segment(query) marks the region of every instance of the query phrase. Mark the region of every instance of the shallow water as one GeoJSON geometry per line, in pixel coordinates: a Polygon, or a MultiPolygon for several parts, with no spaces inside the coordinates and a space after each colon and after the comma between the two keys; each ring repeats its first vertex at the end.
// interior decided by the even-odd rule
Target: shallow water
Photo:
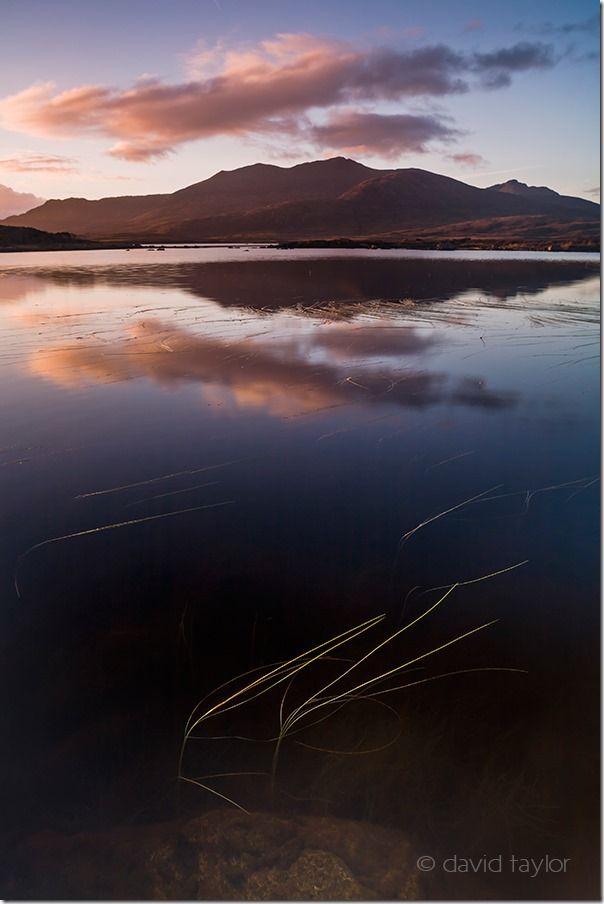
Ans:
{"type": "MultiPolygon", "coordinates": [[[[149,822],[217,805],[216,795],[174,782],[184,721],[198,698],[232,676],[297,654],[381,612],[386,622],[340,653],[357,658],[430,607],[452,584],[459,584],[435,611],[373,656],[378,673],[414,659],[404,683],[447,675],[385,696],[392,711],[360,699],[283,748],[275,789],[262,775],[203,781],[249,809],[307,810],[381,823],[410,833],[422,854],[549,854],[570,859],[564,876],[487,875],[494,896],[572,898],[592,895],[597,886],[599,438],[599,260],[592,255],[314,251],[213,248],[3,255],[0,261],[0,441],[2,632],[5,642],[5,829],[18,839],[41,829],[72,832],[149,822]],[[423,654],[489,622],[488,626],[426,658],[423,654]]],[[[270,770],[270,744],[194,741],[186,750],[188,776],[270,770]]],[[[267,696],[216,721],[216,735],[272,736],[280,703],[267,696]]],[[[323,663],[299,676],[300,697],[333,679],[335,663],[323,663]]]]}

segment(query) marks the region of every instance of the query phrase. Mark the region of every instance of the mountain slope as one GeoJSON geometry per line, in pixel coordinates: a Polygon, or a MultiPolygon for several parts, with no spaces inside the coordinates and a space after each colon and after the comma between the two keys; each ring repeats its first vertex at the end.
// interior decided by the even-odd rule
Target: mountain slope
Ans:
{"type": "Polygon", "coordinates": [[[224,172],[171,194],[109,198],[93,201],[74,199],[49,201],[23,215],[8,218],[4,223],[55,231],[68,231],[92,238],[175,241],[278,241],[342,237],[357,238],[375,236],[386,237],[415,229],[438,228],[457,223],[491,222],[504,228],[507,217],[545,217],[558,232],[568,222],[592,224],[599,220],[599,204],[562,196],[546,188],[531,188],[515,181],[482,189],[448,177],[418,169],[376,170],[342,157],[284,168],[272,165],[258,164],[224,172]]]}
{"type": "Polygon", "coordinates": [[[23,215],[8,217],[3,221],[3,225],[25,226],[52,232],[66,231],[88,236],[110,236],[132,218],[157,204],[159,198],[170,196],[152,195],[148,196],[120,196],[92,201],[82,198],[71,198],[63,200],[50,200],[23,215]]]}

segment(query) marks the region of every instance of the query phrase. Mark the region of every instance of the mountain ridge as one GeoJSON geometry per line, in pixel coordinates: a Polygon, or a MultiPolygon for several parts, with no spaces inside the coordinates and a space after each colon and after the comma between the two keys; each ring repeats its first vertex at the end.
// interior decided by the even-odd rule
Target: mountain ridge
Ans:
{"type": "MultiPolygon", "coordinates": [[[[573,236],[580,236],[583,223],[585,238],[594,239],[594,223],[599,222],[600,206],[594,202],[562,195],[546,187],[532,187],[514,180],[481,189],[456,179],[417,168],[377,170],[349,158],[337,157],[288,167],[259,163],[220,173],[171,193],[111,197],[92,201],[80,198],[51,200],[23,214],[4,219],[1,224],[73,233],[89,239],[141,241],[280,241],[377,238],[386,239],[399,234],[464,224],[492,222],[503,235],[508,218],[526,218],[529,233],[532,217],[549,218],[553,233],[559,238],[565,223],[573,223],[573,236]]],[[[541,237],[544,232],[543,218],[539,222],[541,237]]]]}

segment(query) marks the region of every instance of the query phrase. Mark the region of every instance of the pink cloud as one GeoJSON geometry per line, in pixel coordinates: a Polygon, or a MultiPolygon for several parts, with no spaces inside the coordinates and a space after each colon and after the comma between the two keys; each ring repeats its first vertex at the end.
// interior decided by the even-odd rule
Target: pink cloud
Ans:
{"type": "MultiPolygon", "coordinates": [[[[273,133],[283,120],[308,116],[312,111],[351,104],[442,96],[469,91],[468,77],[477,76],[490,88],[509,85],[511,72],[554,63],[542,45],[523,44],[485,54],[462,54],[445,45],[426,46],[403,51],[387,48],[358,49],[347,43],[303,34],[281,34],[254,47],[230,50],[219,44],[212,49],[201,49],[188,63],[193,77],[182,84],[167,84],[148,76],[124,90],[100,85],[82,85],[58,93],[53,82],[38,83],[0,101],[0,119],[5,127],[29,134],[47,136],[103,135],[115,142],[108,153],[125,160],[140,161],[163,157],[181,143],[222,135],[259,136],[273,133]]],[[[366,122],[375,131],[375,122],[366,122]]]]}
{"type": "Polygon", "coordinates": [[[79,171],[73,158],[57,155],[25,154],[22,154],[0,159],[0,168],[3,169],[21,173],[42,173],[65,174],[75,174],[79,171]]]}
{"type": "Polygon", "coordinates": [[[104,106],[108,101],[111,93],[107,88],[84,86],[68,90],[53,96],[55,86],[54,82],[36,83],[26,89],[0,101],[0,114],[5,125],[10,128],[30,134],[44,137],[53,136],[67,136],[81,133],[81,130],[99,128],[104,106]]]}
{"type": "Polygon", "coordinates": [[[482,165],[485,165],[489,162],[483,157],[480,154],[468,152],[462,152],[448,155],[448,159],[462,166],[470,168],[475,168],[482,165]]]}

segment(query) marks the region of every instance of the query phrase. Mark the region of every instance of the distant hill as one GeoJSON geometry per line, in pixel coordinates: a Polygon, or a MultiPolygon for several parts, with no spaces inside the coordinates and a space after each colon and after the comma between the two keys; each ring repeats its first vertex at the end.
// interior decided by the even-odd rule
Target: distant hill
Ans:
{"type": "Polygon", "coordinates": [[[531,243],[533,230],[539,242],[563,241],[567,232],[571,240],[593,244],[599,233],[600,206],[592,202],[560,195],[548,188],[532,188],[514,180],[482,190],[449,177],[414,168],[383,170],[372,169],[347,158],[339,157],[285,168],[273,165],[258,164],[224,172],[171,194],[107,198],[94,201],[76,198],[49,201],[23,215],[6,218],[4,224],[71,232],[94,239],[177,241],[291,241],[343,239],[407,240],[421,234],[426,242],[434,232],[442,240],[458,234],[463,223],[463,235],[478,230],[484,241],[503,242],[509,236],[510,226],[521,243],[531,243]]]}
{"type": "Polygon", "coordinates": [[[102,247],[99,243],[90,240],[82,239],[70,233],[65,232],[59,233],[50,233],[32,228],[4,226],[0,224],[0,251],[69,250],[88,249],[102,247]]]}
{"type": "Polygon", "coordinates": [[[18,192],[5,185],[0,184],[0,219],[15,215],[21,214],[44,203],[44,199],[38,197],[33,194],[18,192]]]}
{"type": "Polygon", "coordinates": [[[503,183],[491,186],[491,190],[533,201],[540,206],[542,213],[564,211],[578,216],[583,215],[589,217],[596,207],[599,212],[599,205],[587,200],[568,196],[564,196],[545,186],[536,187],[530,186],[515,179],[503,183]]]}

